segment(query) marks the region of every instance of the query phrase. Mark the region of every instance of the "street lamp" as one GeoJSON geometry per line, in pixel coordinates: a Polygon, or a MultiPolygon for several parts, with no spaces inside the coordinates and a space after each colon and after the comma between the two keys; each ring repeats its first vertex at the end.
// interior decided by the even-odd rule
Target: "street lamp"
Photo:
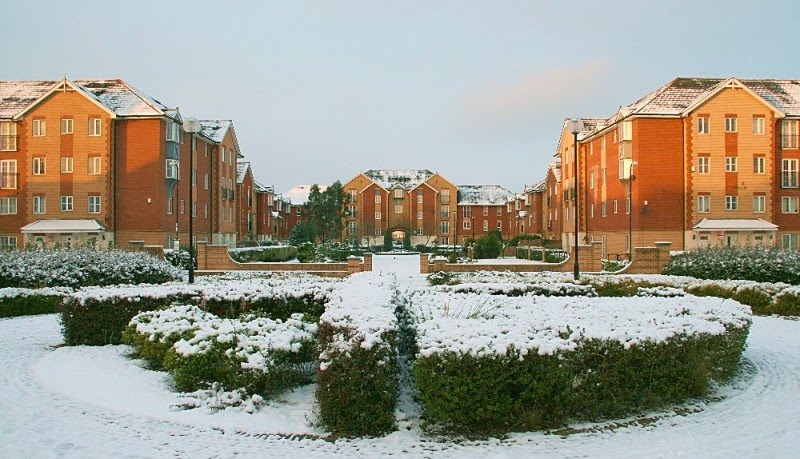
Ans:
{"type": "Polygon", "coordinates": [[[629,166],[628,172],[628,213],[629,217],[628,246],[628,261],[630,262],[632,258],[632,213],[633,215],[632,206],[632,182],[634,179],[632,172],[634,166],[639,164],[635,161],[632,161],[629,166]]]}
{"type": "Polygon", "coordinates": [[[194,283],[193,229],[194,207],[193,199],[194,179],[193,165],[194,147],[194,134],[200,131],[200,123],[196,118],[190,117],[185,120],[184,125],[184,130],[189,136],[189,171],[190,175],[189,186],[189,223],[188,227],[189,231],[188,237],[190,250],[189,251],[190,258],[189,269],[189,283],[194,283]]]}
{"type": "Polygon", "coordinates": [[[579,196],[578,165],[578,134],[583,130],[584,126],[582,120],[579,118],[571,118],[568,123],[568,129],[573,134],[574,142],[573,174],[574,184],[574,206],[575,210],[574,217],[575,222],[574,247],[574,279],[578,280],[580,275],[579,272],[578,247],[579,217],[579,196]]]}

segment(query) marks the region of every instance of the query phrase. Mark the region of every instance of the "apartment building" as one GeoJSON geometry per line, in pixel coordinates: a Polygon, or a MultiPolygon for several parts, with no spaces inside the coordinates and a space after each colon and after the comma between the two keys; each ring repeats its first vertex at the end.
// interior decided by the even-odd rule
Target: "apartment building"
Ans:
{"type": "Polygon", "coordinates": [[[798,122],[800,118],[800,81],[696,78],[677,78],[632,104],[623,106],[608,119],[583,119],[584,129],[578,135],[578,174],[580,189],[576,194],[573,134],[565,120],[556,154],[562,165],[561,194],[562,238],[564,246],[571,246],[575,238],[574,219],[579,218],[578,238],[582,241],[602,241],[606,256],[630,253],[631,246],[650,246],[657,241],[671,241],[676,250],[707,246],[760,244],[797,249],[800,229],[798,174],[798,122]],[[574,215],[577,201],[580,215],[574,215]]]}
{"type": "Polygon", "coordinates": [[[194,218],[194,240],[235,241],[235,225],[229,207],[233,206],[233,196],[221,193],[221,182],[235,170],[238,147],[231,122],[201,121],[201,133],[190,136],[182,130],[183,117],[178,111],[139,91],[122,80],[63,80],[57,81],[0,81],[0,246],[21,247],[28,243],[44,246],[96,244],[101,247],[114,246],[126,247],[133,241],[170,246],[178,239],[187,245],[189,217],[194,218]],[[225,211],[230,213],[230,225],[226,225],[225,211]],[[194,197],[189,203],[189,186],[194,197]],[[189,169],[189,153],[194,166],[189,169]]]}
{"type": "Polygon", "coordinates": [[[498,185],[458,185],[458,212],[453,223],[459,227],[457,244],[462,244],[466,239],[483,237],[494,231],[498,231],[505,240],[514,234],[515,220],[511,217],[515,214],[516,200],[517,196],[512,192],[498,185]]]}

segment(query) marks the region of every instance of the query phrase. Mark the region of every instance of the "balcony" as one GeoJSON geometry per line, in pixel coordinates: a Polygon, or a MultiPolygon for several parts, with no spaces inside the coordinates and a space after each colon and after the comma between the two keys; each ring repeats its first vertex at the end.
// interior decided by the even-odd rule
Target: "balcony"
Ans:
{"type": "Polygon", "coordinates": [[[781,139],[781,149],[798,149],[798,139],[799,135],[795,134],[782,134],[781,139]]]}
{"type": "Polygon", "coordinates": [[[18,151],[17,135],[0,135],[0,151],[18,151]]]}
{"type": "Polygon", "coordinates": [[[798,171],[782,171],[782,188],[798,188],[799,183],[798,176],[798,171]]]}
{"type": "Polygon", "coordinates": [[[228,198],[230,201],[234,201],[234,197],[235,197],[233,189],[228,189],[228,198]]]}

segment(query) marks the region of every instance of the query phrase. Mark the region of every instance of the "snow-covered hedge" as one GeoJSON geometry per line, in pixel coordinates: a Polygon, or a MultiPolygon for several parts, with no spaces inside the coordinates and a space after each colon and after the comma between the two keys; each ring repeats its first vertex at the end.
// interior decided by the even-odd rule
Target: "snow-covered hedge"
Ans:
{"type": "Polygon", "coordinates": [[[65,296],[73,290],[66,287],[56,287],[54,288],[31,289],[21,288],[0,288],[0,318],[29,315],[55,313],[65,296]]]}
{"type": "Polygon", "coordinates": [[[266,276],[230,275],[226,276],[203,276],[198,278],[196,284],[169,283],[160,285],[128,285],[109,287],[88,287],[74,292],[65,299],[62,322],[65,340],[68,345],[94,345],[119,344],[122,332],[133,316],[141,312],[167,308],[173,304],[192,304],[223,317],[235,317],[244,312],[255,312],[272,319],[287,319],[294,313],[303,313],[315,318],[321,314],[334,286],[339,281],[315,276],[288,276],[284,275],[266,276]]]}
{"type": "Polygon", "coordinates": [[[783,282],[794,285],[800,285],[800,251],[757,246],[753,247],[726,247],[695,249],[672,256],[663,274],[690,276],[703,279],[739,279],[763,282],[783,282]]]}
{"type": "Polygon", "coordinates": [[[302,314],[295,314],[287,320],[275,320],[251,315],[238,319],[224,319],[193,306],[182,305],[159,311],[144,312],[133,317],[124,338],[151,362],[160,363],[172,374],[177,390],[189,392],[213,388],[228,391],[242,390],[247,394],[270,398],[287,389],[307,381],[311,374],[317,324],[304,321],[302,314]]]}
{"type": "Polygon", "coordinates": [[[251,262],[284,262],[293,259],[297,256],[297,247],[282,245],[284,246],[245,247],[241,248],[229,249],[229,254],[232,259],[238,262],[244,263],[251,262]]]}
{"type": "Polygon", "coordinates": [[[162,283],[179,279],[183,276],[183,272],[162,260],[143,252],[132,252],[120,250],[98,250],[87,248],[70,249],[30,250],[4,252],[0,260],[0,287],[16,287],[31,288],[65,286],[75,288],[85,286],[146,283],[162,283]]]}
{"type": "Polygon", "coordinates": [[[316,396],[320,407],[320,421],[327,430],[341,435],[377,435],[393,429],[398,382],[397,347],[398,323],[395,314],[398,298],[397,282],[393,275],[376,272],[353,274],[344,282],[338,285],[320,320],[319,342],[320,352],[320,363],[316,396]]]}
{"type": "Polygon", "coordinates": [[[731,300],[690,296],[668,297],[679,292],[663,289],[640,292],[648,298],[580,298],[532,296],[506,297],[427,290],[415,292],[409,297],[409,321],[416,338],[414,376],[427,425],[436,428],[485,433],[546,428],[560,425],[569,420],[614,417],[661,406],[704,394],[711,380],[724,381],[736,373],[751,321],[749,308],[731,300]]]}

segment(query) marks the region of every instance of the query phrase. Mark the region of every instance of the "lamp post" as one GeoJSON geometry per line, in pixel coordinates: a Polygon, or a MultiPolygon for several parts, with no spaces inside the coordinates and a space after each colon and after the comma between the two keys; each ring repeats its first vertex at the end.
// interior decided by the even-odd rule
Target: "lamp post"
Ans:
{"type": "Polygon", "coordinates": [[[193,228],[194,210],[193,196],[194,182],[193,160],[194,152],[194,134],[200,131],[200,123],[196,118],[190,117],[185,120],[184,125],[184,130],[189,136],[189,170],[190,174],[189,187],[189,223],[188,228],[189,232],[188,236],[190,249],[189,250],[190,259],[189,268],[189,284],[194,282],[193,228]]]}
{"type": "Polygon", "coordinates": [[[632,206],[632,182],[634,179],[632,172],[634,166],[639,164],[633,160],[629,166],[628,183],[628,218],[629,222],[628,241],[628,261],[630,262],[632,258],[632,213],[633,215],[632,206]]]}
{"type": "Polygon", "coordinates": [[[569,131],[573,134],[574,142],[573,174],[574,184],[574,206],[575,210],[574,217],[575,222],[574,245],[574,279],[578,280],[580,275],[579,272],[578,246],[579,218],[579,191],[578,168],[578,135],[584,128],[581,118],[571,118],[568,123],[569,131]]]}

